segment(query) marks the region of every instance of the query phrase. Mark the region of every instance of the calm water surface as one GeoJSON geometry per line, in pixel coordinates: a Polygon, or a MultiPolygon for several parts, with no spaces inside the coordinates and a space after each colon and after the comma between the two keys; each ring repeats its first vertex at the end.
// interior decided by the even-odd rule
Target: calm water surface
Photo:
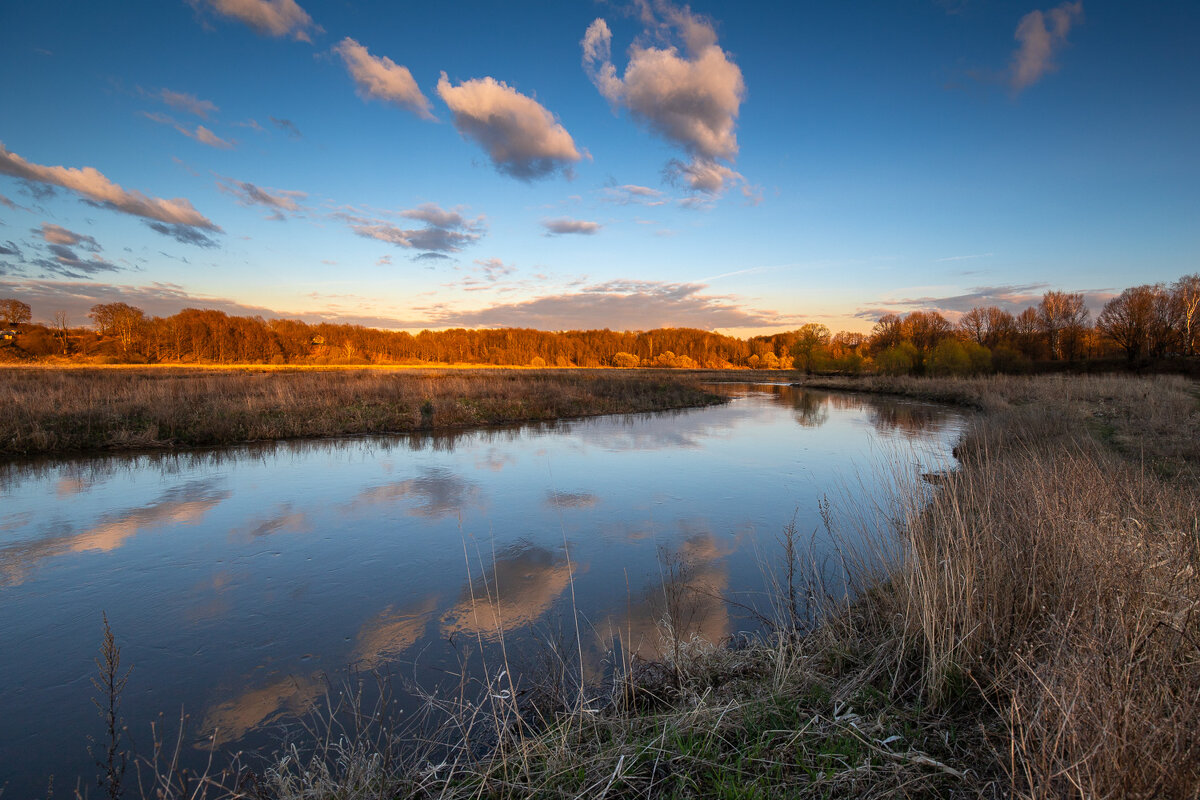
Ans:
{"type": "Polygon", "coordinates": [[[401,673],[431,686],[457,668],[464,641],[486,651],[503,625],[510,654],[519,662],[522,649],[579,623],[590,669],[598,670],[616,635],[629,648],[655,654],[664,564],[684,565],[690,583],[708,589],[687,607],[687,628],[713,640],[755,627],[754,617],[718,597],[763,606],[761,558],[777,554],[776,535],[795,513],[801,532],[821,529],[817,502],[850,486],[866,500],[879,488],[869,466],[885,457],[941,467],[964,421],[953,409],[895,400],[804,391],[782,386],[727,385],[719,389],[735,397],[727,406],[684,411],[609,417],[433,436],[360,437],[188,452],[0,466],[0,781],[5,799],[43,794],[52,772],[60,795],[95,775],[87,737],[103,737],[91,684],[105,611],[132,672],[122,705],[134,746],[149,752],[151,720],[188,713],[186,736],[193,745],[214,733],[227,749],[255,747],[283,719],[305,712],[348,667],[401,673]]]}

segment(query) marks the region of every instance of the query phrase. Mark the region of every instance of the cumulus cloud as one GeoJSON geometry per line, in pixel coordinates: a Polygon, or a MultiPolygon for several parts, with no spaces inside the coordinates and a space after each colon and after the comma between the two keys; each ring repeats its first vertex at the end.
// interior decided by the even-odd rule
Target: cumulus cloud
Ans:
{"type": "Polygon", "coordinates": [[[407,67],[397,64],[385,56],[373,57],[365,47],[347,36],[332,49],[341,57],[358,88],[359,95],[365,99],[375,99],[387,102],[410,111],[423,119],[432,120],[436,119],[432,113],[430,101],[420,90],[407,67]]]}
{"type": "Polygon", "coordinates": [[[233,196],[240,205],[248,207],[253,206],[261,206],[271,211],[267,218],[283,221],[286,214],[296,214],[302,210],[300,202],[307,198],[307,193],[299,191],[263,188],[249,182],[240,181],[230,178],[219,178],[217,182],[219,190],[233,196]]]}
{"type": "Polygon", "coordinates": [[[692,327],[704,329],[758,327],[776,325],[787,322],[777,314],[743,307],[732,297],[704,295],[706,285],[693,283],[676,284],[652,281],[627,281],[617,280],[583,287],[578,291],[549,295],[521,302],[494,305],[475,311],[459,311],[441,307],[429,309],[430,320],[415,324],[439,327],[527,327],[547,330],[592,329],[645,330],[660,327],[692,327]]]}
{"type": "Polygon", "coordinates": [[[419,258],[441,254],[457,252],[481,239],[485,228],[483,217],[468,220],[457,210],[446,210],[432,203],[427,203],[415,208],[399,212],[399,216],[425,223],[424,227],[418,228],[405,227],[377,217],[368,217],[357,213],[341,212],[333,214],[347,223],[352,231],[362,237],[375,239],[400,247],[424,252],[419,258]]]}
{"type": "MultiPolygon", "coordinates": [[[[268,117],[272,123],[293,138],[302,138],[302,135],[298,127],[292,120],[284,118],[278,118],[274,116],[268,117]]],[[[255,128],[261,129],[255,122],[255,128]]]]}
{"type": "Polygon", "coordinates": [[[163,88],[157,95],[163,102],[172,107],[192,114],[207,120],[210,114],[216,113],[219,109],[212,101],[202,100],[191,94],[178,92],[163,88]]]}
{"type": "Polygon", "coordinates": [[[541,224],[547,231],[547,235],[577,234],[592,235],[598,232],[602,227],[598,222],[563,218],[542,220],[541,224]]]}
{"type": "Polygon", "coordinates": [[[289,36],[296,40],[311,42],[311,34],[320,32],[321,28],[315,24],[309,14],[293,0],[189,0],[194,7],[206,7],[222,15],[239,20],[260,34],[278,37],[289,36]]]}
{"type": "Polygon", "coordinates": [[[497,170],[518,179],[528,181],[547,177],[560,170],[569,174],[570,165],[583,158],[571,136],[551,112],[533,99],[490,77],[469,80],[453,86],[444,71],[437,85],[438,94],[452,112],[454,126],[464,137],[474,140],[486,151],[497,170]]]}
{"type": "Polygon", "coordinates": [[[1044,75],[1057,69],[1054,57],[1066,42],[1066,38],[1073,24],[1082,19],[1083,13],[1082,0],[1075,2],[1067,2],[1047,11],[1035,10],[1021,18],[1014,36],[1019,45],[1012,58],[1010,70],[1010,81],[1013,91],[1018,92],[1039,81],[1044,75]]]}
{"type": "Polygon", "coordinates": [[[620,77],[611,56],[612,33],[604,18],[596,19],[588,28],[582,41],[584,70],[602,95],[615,107],[626,107],[633,117],[670,142],[682,147],[689,157],[687,164],[675,160],[668,166],[694,191],[718,195],[731,182],[744,182],[743,177],[722,161],[732,162],[739,152],[735,129],[746,90],[741,70],[718,44],[715,29],[710,21],[692,13],[688,7],[677,8],[662,0],[641,3],[642,17],[647,26],[642,42],[631,44],[624,75],[620,77]]]}
{"type": "Polygon", "coordinates": [[[194,128],[190,128],[168,115],[156,112],[142,112],[143,116],[157,123],[171,126],[184,135],[205,145],[221,149],[230,149],[234,148],[234,142],[221,138],[208,128],[202,125],[198,125],[194,128]]]}
{"type": "Polygon", "coordinates": [[[175,228],[186,229],[202,236],[201,231],[222,232],[217,225],[197,211],[188,200],[182,198],[166,199],[150,197],[137,191],[129,191],[114,183],[93,167],[74,168],[59,166],[45,166],[30,162],[10,151],[0,141],[0,173],[36,184],[62,187],[76,193],[91,204],[166,224],[175,228]]]}
{"type": "Polygon", "coordinates": [[[77,246],[92,252],[97,252],[102,250],[94,237],[74,232],[52,223],[44,222],[40,228],[33,230],[49,244],[72,246],[77,246]]]}

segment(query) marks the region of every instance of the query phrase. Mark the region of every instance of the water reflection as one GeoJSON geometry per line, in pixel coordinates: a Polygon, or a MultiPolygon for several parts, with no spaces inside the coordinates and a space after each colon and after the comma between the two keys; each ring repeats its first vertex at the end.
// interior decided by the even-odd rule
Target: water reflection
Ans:
{"type": "Polygon", "coordinates": [[[720,642],[731,632],[730,611],[726,600],[730,574],[724,559],[734,550],[731,542],[722,542],[701,520],[683,520],[678,524],[683,540],[677,546],[661,548],[658,555],[659,574],[627,606],[625,610],[609,617],[600,628],[612,648],[618,643],[623,651],[650,659],[662,658],[666,653],[667,642],[676,637],[685,642],[696,636],[708,642],[720,642]]]}
{"type": "MultiPolygon", "coordinates": [[[[76,460],[0,464],[0,672],[17,677],[0,685],[0,765],[19,765],[4,796],[28,796],[45,788],[45,774],[89,774],[85,737],[101,733],[89,697],[101,609],[106,610],[135,670],[126,714],[131,731],[144,737],[157,712],[194,711],[187,733],[194,742],[213,730],[230,747],[254,747],[263,726],[309,709],[353,667],[440,681],[460,671],[460,646],[481,663],[504,645],[513,659],[555,624],[571,637],[580,629],[584,673],[594,676],[608,647],[659,657],[664,619],[681,634],[717,641],[756,622],[726,596],[750,603],[763,586],[758,551],[771,558],[776,535],[798,509],[801,530],[821,530],[817,504],[884,441],[912,446],[917,460],[947,454],[962,417],[937,407],[779,386],[725,385],[729,405],[667,413],[614,416],[479,431],[280,442],[180,453],[147,453],[76,460]]],[[[868,474],[852,492],[876,492],[879,475],[868,474]]]]}
{"type": "Polygon", "coordinates": [[[433,469],[426,471],[419,477],[366,489],[344,506],[347,511],[361,512],[364,507],[394,504],[401,501],[411,501],[407,509],[408,514],[430,518],[455,517],[467,508],[484,508],[483,494],[480,487],[447,470],[433,469]]]}
{"type": "Polygon", "coordinates": [[[540,619],[564,593],[574,572],[580,569],[580,564],[569,563],[565,555],[543,547],[521,544],[498,554],[491,566],[467,583],[454,607],[445,615],[442,625],[443,634],[468,633],[488,638],[498,637],[503,631],[527,626],[540,619]]]}
{"type": "Polygon", "coordinates": [[[599,504],[600,498],[594,494],[587,492],[571,492],[551,491],[547,493],[546,505],[556,508],[572,508],[577,509],[592,508],[599,504]]]}
{"type": "Polygon", "coordinates": [[[128,540],[142,532],[170,525],[199,523],[207,512],[231,495],[230,490],[216,489],[217,480],[195,480],[163,492],[158,499],[149,505],[107,514],[95,525],[83,531],[63,533],[52,532],[30,541],[23,541],[0,547],[0,586],[19,585],[40,562],[68,555],[89,552],[111,552],[123,546],[128,540]]]}

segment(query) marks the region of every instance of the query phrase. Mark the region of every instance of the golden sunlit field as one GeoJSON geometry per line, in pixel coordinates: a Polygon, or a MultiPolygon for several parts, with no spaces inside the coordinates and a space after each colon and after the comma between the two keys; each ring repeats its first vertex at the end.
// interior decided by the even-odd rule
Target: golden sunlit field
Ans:
{"type": "Polygon", "coordinates": [[[376,368],[164,367],[36,368],[0,369],[0,403],[6,412],[0,419],[0,455],[32,455],[67,452],[218,445],[287,438],[430,430],[617,413],[628,413],[713,404],[721,399],[701,389],[692,377],[608,370],[586,371],[376,368]]]}

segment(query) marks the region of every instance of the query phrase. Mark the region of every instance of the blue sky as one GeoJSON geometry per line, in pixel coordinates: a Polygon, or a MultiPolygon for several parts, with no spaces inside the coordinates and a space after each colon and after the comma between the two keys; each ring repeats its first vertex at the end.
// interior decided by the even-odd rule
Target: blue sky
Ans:
{"type": "Polygon", "coordinates": [[[80,325],[91,303],[121,300],[161,315],[189,306],[412,329],[489,326],[649,328],[682,324],[744,335],[822,322],[834,329],[866,330],[881,312],[936,308],[951,316],[979,303],[1023,307],[1049,288],[1087,292],[1093,308],[1127,285],[1175,279],[1200,268],[1200,10],[1192,3],[1069,2],[1055,5],[957,0],[864,3],[470,2],[411,4],[302,0],[163,0],[115,3],[48,2],[6,5],[0,20],[0,295],[24,299],[44,321],[63,309],[80,325]]]}

